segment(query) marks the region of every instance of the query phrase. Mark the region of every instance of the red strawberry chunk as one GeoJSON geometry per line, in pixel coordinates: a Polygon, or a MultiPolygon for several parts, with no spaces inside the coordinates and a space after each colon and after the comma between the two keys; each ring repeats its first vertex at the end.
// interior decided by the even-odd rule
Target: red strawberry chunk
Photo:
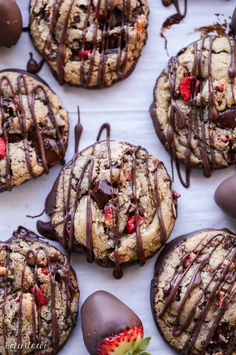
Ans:
{"type": "Polygon", "coordinates": [[[31,291],[34,297],[37,304],[41,307],[45,305],[46,305],[46,300],[44,295],[40,287],[38,286],[34,286],[31,291]]]}
{"type": "Polygon", "coordinates": [[[229,137],[228,136],[220,135],[218,136],[218,140],[224,143],[228,143],[229,141],[229,137]]]}
{"type": "Polygon", "coordinates": [[[0,138],[0,157],[1,159],[5,158],[6,154],[6,144],[4,139],[2,138],[0,138]]]}
{"type": "MultiPolygon", "coordinates": [[[[192,87],[194,79],[194,77],[192,77],[188,76],[190,77],[185,77],[181,80],[180,87],[180,91],[182,98],[183,96],[184,101],[189,101],[191,97],[192,87]]],[[[198,92],[200,87],[200,82],[201,81],[197,80],[195,82],[195,92],[198,92]]]]}
{"type": "MultiPolygon", "coordinates": [[[[128,220],[127,225],[126,225],[128,233],[131,234],[135,232],[136,230],[135,219],[135,215],[133,215],[128,218],[128,220]]],[[[145,219],[141,216],[138,216],[139,225],[141,226],[143,224],[144,220],[145,219]]]]}
{"type": "Polygon", "coordinates": [[[135,326],[135,327],[128,329],[127,329],[123,331],[118,334],[115,334],[105,338],[100,341],[97,348],[97,355],[108,355],[112,354],[115,350],[119,350],[119,346],[120,348],[122,345],[122,349],[124,349],[124,343],[127,344],[127,350],[130,350],[130,346],[132,346],[136,341],[139,337],[140,341],[143,339],[143,327],[141,326],[135,326]]]}
{"type": "Polygon", "coordinates": [[[222,306],[225,295],[225,292],[221,291],[220,290],[217,296],[217,298],[216,307],[221,308],[221,306],[222,306]]]}
{"type": "Polygon", "coordinates": [[[78,57],[82,60],[83,59],[88,59],[90,54],[91,54],[91,50],[81,50],[77,52],[78,57]]]}
{"type": "Polygon", "coordinates": [[[185,262],[184,263],[185,268],[188,268],[191,264],[195,257],[195,254],[193,253],[188,254],[185,258],[185,262]]]}
{"type": "Polygon", "coordinates": [[[107,206],[109,207],[105,207],[104,211],[105,219],[106,221],[111,222],[112,222],[113,217],[112,216],[112,212],[111,207],[107,206]]]}
{"type": "Polygon", "coordinates": [[[48,268],[44,268],[43,270],[42,268],[42,273],[47,276],[48,274],[49,276],[49,272],[48,268]]]}
{"type": "Polygon", "coordinates": [[[173,191],[172,192],[173,199],[177,199],[181,197],[181,194],[177,193],[179,192],[173,191]]]}

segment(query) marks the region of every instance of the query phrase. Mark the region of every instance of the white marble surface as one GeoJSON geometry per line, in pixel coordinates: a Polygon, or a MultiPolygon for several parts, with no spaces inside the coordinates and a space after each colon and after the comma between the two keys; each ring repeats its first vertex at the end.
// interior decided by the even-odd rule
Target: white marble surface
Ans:
{"type": "MultiPolygon", "coordinates": [[[[110,122],[112,126],[112,138],[119,139],[142,145],[164,162],[170,172],[169,157],[156,137],[149,114],[148,109],[152,99],[152,92],[156,77],[167,63],[168,58],[164,49],[163,41],[159,36],[160,25],[166,17],[173,13],[173,9],[163,7],[160,0],[149,0],[150,10],[149,39],[134,73],[130,77],[108,89],[89,91],[82,89],[59,86],[46,65],[40,74],[59,95],[70,114],[70,143],[66,158],[67,162],[72,156],[74,144],[73,127],[76,121],[76,106],[80,105],[82,122],[84,126],[84,132],[81,143],[81,149],[94,142],[98,129],[103,122],[110,122]]],[[[103,289],[113,293],[133,308],[142,319],[145,329],[145,334],[153,336],[149,349],[152,355],[165,355],[174,353],[161,337],[156,329],[152,319],[149,301],[150,282],[153,275],[153,269],[156,257],[149,260],[143,268],[133,266],[126,269],[124,277],[120,280],[114,280],[112,276],[112,270],[103,269],[93,264],[88,264],[83,256],[73,255],[73,265],[77,272],[81,293],[80,306],[88,295],[99,289],[103,289]]],[[[174,184],[174,188],[183,195],[179,201],[179,215],[176,225],[172,234],[171,239],[181,234],[205,227],[228,227],[236,231],[236,222],[225,215],[215,204],[213,197],[215,189],[224,178],[233,174],[234,168],[216,171],[210,179],[203,178],[201,171],[193,171],[192,175],[191,186],[188,190],[184,189],[176,178],[174,184]]],[[[27,214],[33,215],[39,213],[43,208],[45,198],[60,168],[59,166],[52,169],[50,173],[15,189],[11,192],[0,194],[0,238],[4,240],[9,238],[13,230],[20,224],[35,231],[35,221],[26,217],[27,214]]],[[[173,54],[199,36],[193,29],[202,25],[206,25],[215,20],[214,13],[218,12],[231,15],[235,4],[235,0],[189,0],[189,10],[186,19],[179,25],[173,27],[167,34],[169,41],[169,52],[173,54]]],[[[16,47],[9,49],[0,48],[0,69],[12,67],[24,69],[28,58],[28,52],[33,51],[38,59],[28,34],[24,33],[16,47]]],[[[79,317],[77,326],[61,353],[67,355],[83,355],[88,354],[83,343],[79,317]]],[[[24,14],[24,26],[28,21],[27,0],[17,0],[24,14]]]]}

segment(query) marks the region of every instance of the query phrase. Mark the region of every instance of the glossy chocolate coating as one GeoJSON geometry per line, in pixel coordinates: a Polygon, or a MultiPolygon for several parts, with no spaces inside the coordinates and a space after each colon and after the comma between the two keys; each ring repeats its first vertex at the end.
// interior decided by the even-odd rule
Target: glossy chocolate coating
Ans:
{"type": "Polygon", "coordinates": [[[217,204],[225,213],[232,217],[236,219],[236,174],[224,180],[218,187],[215,192],[215,193],[214,197],[217,204]]]}
{"type": "Polygon", "coordinates": [[[0,0],[0,45],[3,46],[9,47],[16,44],[18,41],[22,32],[22,17],[21,12],[15,0],[0,0]]]}
{"type": "Polygon", "coordinates": [[[235,7],[232,17],[231,23],[230,25],[233,32],[236,37],[236,7],[235,7]]]}
{"type": "Polygon", "coordinates": [[[81,313],[82,331],[85,345],[88,351],[92,355],[97,355],[97,345],[103,338],[119,333],[127,328],[131,328],[140,325],[142,326],[142,323],[138,316],[126,305],[121,301],[110,293],[103,291],[97,291],[88,297],[82,306],[81,313]]]}

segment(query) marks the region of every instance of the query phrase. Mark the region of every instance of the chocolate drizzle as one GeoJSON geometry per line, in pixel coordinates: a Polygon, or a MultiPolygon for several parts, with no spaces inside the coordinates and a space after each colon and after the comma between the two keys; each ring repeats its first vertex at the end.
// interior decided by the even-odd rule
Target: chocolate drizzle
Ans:
{"type": "MultiPolygon", "coordinates": [[[[81,194],[81,185],[87,181],[88,187],[86,207],[87,211],[86,222],[86,250],[88,262],[92,262],[94,258],[93,251],[93,238],[92,227],[93,223],[92,206],[92,200],[94,197],[94,188],[93,173],[95,161],[93,155],[97,145],[100,141],[104,131],[106,134],[106,147],[110,177],[109,188],[109,196],[106,194],[106,202],[102,197],[102,208],[109,200],[110,216],[114,222],[111,228],[112,233],[115,244],[113,255],[114,262],[111,264],[109,260],[108,266],[115,264],[114,276],[119,279],[123,275],[119,258],[119,250],[120,240],[123,234],[120,231],[120,222],[119,217],[121,208],[119,198],[119,189],[120,179],[113,187],[113,170],[110,139],[110,125],[105,122],[100,129],[97,137],[97,141],[92,147],[92,151],[90,156],[82,167],[76,185],[76,194],[72,196],[72,190],[75,189],[72,179],[77,159],[79,159],[79,155],[77,152],[71,161],[63,168],[46,200],[45,206],[45,210],[52,220],[53,216],[57,212],[56,205],[57,191],[59,180],[63,183],[66,170],[70,169],[70,174],[69,183],[67,191],[63,193],[63,212],[64,218],[55,224],[38,221],[37,226],[39,232],[47,237],[54,239],[58,239],[64,246],[69,254],[79,245],[74,236],[74,228],[75,216],[81,194]],[[56,229],[59,225],[63,225],[63,238],[57,234],[56,229]]],[[[121,173],[124,167],[125,161],[128,156],[132,158],[130,179],[133,193],[132,204],[135,228],[138,259],[141,266],[145,263],[145,257],[141,230],[139,222],[140,215],[138,198],[137,193],[137,158],[140,151],[145,155],[142,159],[146,162],[146,168],[145,175],[147,183],[147,192],[151,197],[155,205],[157,217],[159,222],[161,243],[164,244],[168,237],[161,209],[161,200],[159,191],[158,170],[163,167],[162,162],[157,161],[154,170],[150,172],[150,167],[148,161],[148,152],[139,146],[137,147],[131,146],[124,151],[119,168],[119,180],[121,177],[121,173]],[[155,187],[154,192],[151,183],[150,178],[151,174],[153,176],[155,187]]],[[[95,200],[99,199],[99,203],[98,207],[101,208],[100,203],[100,198],[97,193],[95,200]]]]}
{"type": "Polygon", "coordinates": [[[186,332],[190,334],[186,339],[185,344],[179,349],[181,354],[186,355],[195,353],[195,346],[203,326],[207,333],[201,345],[202,347],[201,354],[210,353],[209,348],[211,346],[221,352],[230,355],[236,350],[236,336],[230,337],[230,330],[226,335],[227,342],[223,342],[223,348],[218,348],[216,336],[218,328],[230,303],[236,297],[236,275],[235,271],[236,251],[235,235],[226,229],[224,230],[208,230],[196,232],[175,239],[165,247],[157,261],[155,268],[155,277],[152,282],[151,297],[151,301],[153,305],[154,318],[158,325],[159,319],[163,319],[171,306],[174,302],[178,301],[178,307],[173,324],[172,333],[175,338],[186,332]],[[165,262],[175,248],[180,248],[181,258],[175,270],[174,276],[165,290],[164,304],[160,312],[157,315],[155,309],[155,297],[159,287],[159,279],[165,267],[165,262]],[[207,233],[196,246],[191,253],[185,253],[184,246],[185,241],[201,232],[207,233]],[[219,246],[225,248],[225,258],[222,265],[222,261],[216,264],[213,269],[208,267],[210,261],[219,246]],[[184,309],[195,288],[199,289],[187,317],[183,317],[184,309]],[[193,271],[190,281],[186,287],[184,294],[180,300],[178,298],[182,285],[185,284],[186,276],[191,268],[193,271]],[[204,327],[208,313],[214,307],[214,320],[208,328],[204,327]],[[202,276],[207,272],[211,274],[208,282],[202,280],[202,276]],[[188,330],[191,325],[191,331],[188,330]]]}
{"type": "Polygon", "coordinates": [[[179,0],[162,0],[163,5],[166,6],[174,5],[176,10],[176,13],[169,17],[165,20],[162,26],[162,30],[168,28],[170,28],[173,24],[177,24],[181,22],[184,17],[186,16],[187,12],[187,0],[184,0],[184,11],[182,12],[180,8],[179,0]]]}
{"type": "MultiPolygon", "coordinates": [[[[16,333],[18,349],[16,354],[20,355],[24,353],[22,346],[27,346],[24,336],[23,322],[24,324],[23,305],[24,295],[28,293],[32,293],[34,297],[31,310],[32,314],[31,322],[32,330],[32,334],[29,334],[31,342],[42,346],[50,344],[50,349],[45,350],[49,354],[57,354],[67,340],[68,334],[65,339],[61,343],[60,331],[61,327],[58,320],[62,313],[58,314],[56,310],[56,287],[65,288],[65,300],[66,304],[64,318],[66,330],[72,329],[75,324],[77,314],[72,309],[72,302],[78,302],[79,292],[77,285],[75,285],[76,280],[76,275],[74,271],[70,266],[67,257],[60,253],[60,258],[47,252],[49,245],[32,232],[23,227],[18,227],[17,231],[14,232],[12,238],[5,242],[0,242],[1,261],[1,268],[6,268],[6,273],[0,275],[1,283],[1,294],[3,349],[7,355],[13,352],[6,347],[10,337],[12,339],[13,333],[9,334],[8,328],[6,320],[8,316],[6,313],[6,307],[7,297],[12,296],[17,297],[16,302],[19,303],[19,310],[16,314],[16,333]],[[10,257],[11,253],[15,253],[15,246],[17,243],[20,249],[21,242],[27,242],[31,244],[35,242],[39,245],[33,249],[28,249],[24,256],[22,274],[19,290],[14,290],[11,285],[12,275],[10,270],[12,266],[10,257]],[[40,288],[39,273],[42,272],[49,277],[49,289],[46,297],[40,288]],[[50,342],[44,344],[42,337],[46,335],[42,331],[42,326],[44,322],[50,323],[48,330],[50,330],[49,336],[50,342]],[[27,267],[33,268],[33,272],[32,288],[26,290],[26,279],[29,279],[27,267]],[[49,311],[50,315],[45,320],[45,313],[41,310],[43,306],[50,302],[49,311]],[[39,261],[39,257],[43,262],[43,268],[39,261]],[[60,274],[60,281],[56,276],[60,274]],[[36,292],[32,290],[41,290],[36,292]]],[[[40,354],[45,351],[31,349],[36,354],[40,354]]]]}
{"type": "MultiPolygon", "coordinates": [[[[131,11],[131,0],[122,0],[122,10],[116,6],[115,1],[101,0],[96,1],[90,0],[86,6],[87,10],[86,13],[81,12],[85,18],[81,30],[82,34],[78,48],[70,48],[72,52],[71,60],[80,61],[80,85],[84,87],[103,87],[108,85],[105,80],[105,76],[107,69],[107,57],[111,54],[116,54],[116,72],[119,81],[130,73],[134,67],[134,64],[127,74],[128,60],[128,49],[130,42],[128,30],[129,24],[134,22],[134,17],[143,13],[140,2],[138,7],[131,11]],[[96,58],[98,51],[100,56],[98,67],[97,83],[91,85],[92,78],[97,59],[96,58]],[[92,34],[92,40],[87,36],[88,26],[91,21],[94,21],[94,28],[92,34]],[[120,26],[119,33],[111,34],[114,26],[120,26]],[[95,15],[95,19],[91,18],[95,15]]],[[[77,5],[75,0],[70,0],[66,11],[63,7],[65,0],[54,0],[52,8],[46,16],[50,16],[49,32],[42,51],[42,55],[49,61],[53,61],[57,64],[54,73],[62,86],[67,81],[65,77],[65,65],[67,53],[66,43],[68,38],[68,34],[71,23],[75,21],[72,17],[73,8],[77,5]],[[50,52],[55,50],[53,47],[56,35],[58,22],[62,9],[67,12],[57,42],[56,57],[50,58],[50,52]]],[[[36,0],[31,12],[31,23],[33,22],[38,4],[38,0],[36,0]]],[[[80,22],[80,11],[77,16],[80,22]]],[[[86,5],[81,5],[80,10],[86,5]]]]}
{"type": "MultiPolygon", "coordinates": [[[[192,137],[194,136],[197,141],[197,146],[200,152],[201,164],[205,177],[211,176],[212,170],[218,167],[213,147],[214,143],[214,127],[226,128],[229,132],[228,137],[232,137],[236,122],[235,109],[236,102],[234,92],[236,73],[236,48],[235,41],[230,37],[225,36],[229,44],[231,52],[231,61],[228,70],[228,74],[231,85],[231,94],[234,102],[232,107],[220,112],[216,109],[215,100],[215,89],[213,85],[212,72],[212,58],[214,41],[220,37],[216,36],[203,36],[201,40],[193,43],[194,59],[191,77],[192,81],[189,105],[190,112],[187,118],[177,103],[176,84],[177,69],[179,64],[178,56],[170,58],[168,65],[168,77],[170,88],[170,111],[168,119],[168,125],[165,137],[161,130],[156,113],[155,102],[155,92],[154,95],[154,103],[150,106],[150,111],[156,131],[162,141],[166,146],[171,155],[171,162],[175,161],[178,175],[183,186],[189,187],[190,181],[192,145],[192,137]],[[184,158],[185,170],[185,177],[183,177],[180,168],[180,160],[178,157],[175,138],[178,130],[186,127],[188,132],[186,149],[184,158]],[[204,80],[202,72],[203,51],[206,41],[209,41],[208,66],[208,78],[209,102],[205,105],[203,95],[203,89],[201,81],[204,80]],[[208,122],[203,121],[208,109],[208,122]]],[[[229,165],[235,163],[235,155],[232,149],[229,165]]],[[[179,53],[180,55],[184,50],[179,53]]]]}
{"type": "Polygon", "coordinates": [[[29,86],[27,81],[28,73],[23,71],[13,70],[4,70],[0,72],[0,113],[2,120],[2,128],[3,132],[2,137],[6,145],[6,183],[0,183],[0,192],[6,190],[11,190],[13,186],[12,182],[11,161],[9,147],[9,143],[14,142],[14,136],[10,131],[10,125],[13,118],[10,111],[14,109],[19,120],[21,130],[20,134],[23,138],[25,157],[28,172],[31,178],[35,178],[36,176],[33,171],[30,154],[30,148],[33,146],[46,174],[49,172],[49,168],[59,161],[63,163],[67,145],[67,140],[63,136],[60,128],[58,125],[55,114],[52,107],[49,95],[44,86],[47,84],[36,77],[35,78],[38,82],[31,89],[29,86]],[[38,96],[42,97],[42,99],[48,110],[48,116],[56,132],[56,137],[47,136],[42,130],[37,120],[35,102],[38,96]],[[14,85],[7,73],[17,73],[17,86],[14,90],[14,85]],[[27,130],[27,120],[28,114],[30,114],[33,128],[31,130],[27,130]],[[10,92],[9,96],[5,96],[4,92],[7,88],[10,92]],[[26,99],[23,104],[22,99],[23,95],[26,99]],[[26,104],[30,113],[26,112],[26,104]]]}

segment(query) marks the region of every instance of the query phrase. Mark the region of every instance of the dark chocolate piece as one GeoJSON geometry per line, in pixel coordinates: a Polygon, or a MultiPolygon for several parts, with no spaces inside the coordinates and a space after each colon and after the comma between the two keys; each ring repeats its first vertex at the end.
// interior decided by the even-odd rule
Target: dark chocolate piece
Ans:
{"type": "Polygon", "coordinates": [[[220,184],[216,190],[214,195],[215,201],[220,208],[227,214],[232,217],[236,219],[236,174],[226,179],[220,184]]]}
{"type": "Polygon", "coordinates": [[[22,32],[22,17],[21,12],[15,0],[0,0],[0,46],[4,46],[9,47],[15,45],[18,41],[22,32]]]}
{"type": "Polygon", "coordinates": [[[117,189],[115,189],[105,180],[101,180],[96,183],[92,191],[92,195],[95,200],[97,203],[99,209],[103,209],[106,204],[112,197],[112,195],[118,194],[117,193],[117,189]]]}
{"type": "Polygon", "coordinates": [[[110,293],[103,291],[97,291],[87,298],[81,309],[81,318],[83,337],[86,348],[90,354],[97,354],[97,344],[104,338],[136,326],[142,326],[142,323],[138,316],[124,303],[110,293]]]}

